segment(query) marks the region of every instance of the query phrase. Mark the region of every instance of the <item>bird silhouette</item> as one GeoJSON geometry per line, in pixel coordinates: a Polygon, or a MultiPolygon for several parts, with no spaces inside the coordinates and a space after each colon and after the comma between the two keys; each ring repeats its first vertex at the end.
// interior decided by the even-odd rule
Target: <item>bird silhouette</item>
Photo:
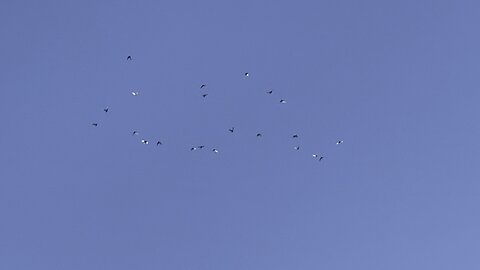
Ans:
{"type": "Polygon", "coordinates": [[[247,72],[243,74],[245,75],[243,76],[248,77],[249,75],[249,73],[247,72]]]}
{"type": "Polygon", "coordinates": [[[209,95],[207,94],[202,94],[202,97],[205,98],[209,95]]]}
{"type": "Polygon", "coordinates": [[[282,99],[281,98],[280,103],[284,104],[287,103],[286,100],[282,99]]]}
{"type": "Polygon", "coordinates": [[[142,138],[141,142],[146,145],[149,143],[147,140],[143,139],[142,138]]]}
{"type": "Polygon", "coordinates": [[[98,125],[98,123],[92,123],[91,125],[95,127],[99,126],[98,125]]]}
{"type": "Polygon", "coordinates": [[[228,129],[232,134],[234,131],[234,127],[231,127],[233,128],[228,129]]]}
{"type": "Polygon", "coordinates": [[[344,142],[342,141],[344,140],[340,140],[336,142],[336,145],[338,145],[344,142]]]}
{"type": "Polygon", "coordinates": [[[202,88],[206,87],[206,84],[202,84],[200,88],[202,89],[202,88]]]}
{"type": "Polygon", "coordinates": [[[109,110],[109,108],[107,107],[103,109],[105,113],[106,111],[106,114],[109,110]]]}
{"type": "Polygon", "coordinates": [[[127,56],[127,60],[132,60],[132,58],[129,54],[129,56],[127,56]]]}
{"type": "Polygon", "coordinates": [[[298,136],[299,135],[295,134],[291,137],[296,138],[298,138],[298,136]]]}
{"type": "Polygon", "coordinates": [[[269,94],[272,94],[273,92],[273,90],[270,90],[265,93],[269,94]]]}
{"type": "Polygon", "coordinates": [[[133,96],[138,96],[139,94],[139,92],[137,91],[133,91],[131,92],[133,96]]]}
{"type": "Polygon", "coordinates": [[[301,148],[299,146],[295,146],[294,148],[295,150],[299,150],[301,148]]]}
{"type": "Polygon", "coordinates": [[[219,151],[218,150],[214,148],[214,149],[211,150],[215,153],[219,153],[219,151]]]}
{"type": "Polygon", "coordinates": [[[262,134],[260,133],[258,133],[257,132],[256,137],[262,137],[262,134]]]}
{"type": "Polygon", "coordinates": [[[132,132],[132,135],[138,135],[138,130],[137,132],[136,130],[132,132]]]}
{"type": "Polygon", "coordinates": [[[156,145],[158,146],[163,144],[162,143],[161,141],[157,141],[156,145]]]}

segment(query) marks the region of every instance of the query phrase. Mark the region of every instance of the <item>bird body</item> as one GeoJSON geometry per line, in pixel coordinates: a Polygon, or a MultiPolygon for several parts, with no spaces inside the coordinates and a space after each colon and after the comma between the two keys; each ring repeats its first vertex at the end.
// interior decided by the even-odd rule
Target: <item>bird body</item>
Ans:
{"type": "Polygon", "coordinates": [[[281,98],[280,103],[284,104],[287,103],[286,100],[282,99],[281,98]]]}
{"type": "Polygon", "coordinates": [[[234,127],[233,127],[228,130],[232,133],[234,132],[234,127]]]}
{"type": "Polygon", "coordinates": [[[138,96],[139,94],[139,92],[137,91],[133,91],[130,93],[134,96],[138,96]]]}
{"type": "Polygon", "coordinates": [[[142,138],[141,142],[146,145],[149,143],[147,140],[143,139],[142,138]]]}
{"type": "Polygon", "coordinates": [[[200,88],[202,89],[202,88],[206,87],[206,84],[202,84],[200,88]]]}
{"type": "Polygon", "coordinates": [[[336,145],[338,145],[344,142],[342,141],[344,140],[340,140],[336,142],[336,145]]]}
{"type": "Polygon", "coordinates": [[[97,127],[98,125],[98,123],[92,123],[92,127],[93,126],[97,127]]]}
{"type": "Polygon", "coordinates": [[[273,92],[273,90],[270,90],[265,93],[269,94],[272,94],[273,92]]]}

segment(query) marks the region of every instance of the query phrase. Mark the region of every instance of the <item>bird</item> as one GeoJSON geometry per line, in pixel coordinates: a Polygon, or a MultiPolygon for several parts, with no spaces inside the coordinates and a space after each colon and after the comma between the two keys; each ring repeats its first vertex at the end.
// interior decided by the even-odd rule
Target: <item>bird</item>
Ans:
{"type": "Polygon", "coordinates": [[[199,148],[197,149],[202,149],[206,146],[203,145],[201,145],[197,147],[199,148]]]}
{"type": "Polygon", "coordinates": [[[147,140],[143,139],[142,138],[141,142],[146,145],[149,143],[147,140]]]}
{"type": "Polygon", "coordinates": [[[245,75],[243,76],[248,77],[249,75],[249,73],[247,72],[243,74],[245,75]]]}
{"type": "Polygon", "coordinates": [[[200,88],[202,89],[202,88],[206,87],[206,84],[202,84],[200,88]]]}
{"type": "Polygon", "coordinates": [[[234,131],[234,127],[231,127],[233,128],[228,129],[232,134],[234,131]]]}
{"type": "Polygon", "coordinates": [[[139,92],[137,91],[133,91],[131,92],[133,96],[138,96],[139,94],[139,92]]]}
{"type": "Polygon", "coordinates": [[[299,150],[301,148],[299,146],[295,146],[294,148],[295,150],[299,150]]]}
{"type": "Polygon", "coordinates": [[[319,159],[320,162],[324,157],[322,155],[319,159]]]}
{"type": "Polygon", "coordinates": [[[197,150],[197,147],[191,147],[190,150],[192,151],[197,150]]]}
{"type": "Polygon", "coordinates": [[[291,137],[296,138],[298,138],[298,136],[299,135],[295,134],[291,137]]]}
{"type": "Polygon", "coordinates": [[[261,133],[257,133],[256,136],[258,137],[262,137],[262,134],[261,133]]]}
{"type": "Polygon", "coordinates": [[[209,94],[202,94],[202,97],[204,98],[209,94]]]}
{"type": "Polygon", "coordinates": [[[340,140],[336,142],[336,145],[338,145],[344,142],[342,141],[344,140],[340,140]]]}
{"type": "Polygon", "coordinates": [[[265,93],[269,94],[272,94],[273,92],[273,90],[270,90],[265,93]]]}
{"type": "Polygon", "coordinates": [[[321,156],[317,155],[319,154],[313,154],[312,156],[315,158],[319,158],[319,162],[320,161],[325,157],[321,156]]]}
{"type": "Polygon", "coordinates": [[[280,103],[284,104],[287,103],[286,100],[282,99],[281,98],[280,103]]]}
{"type": "Polygon", "coordinates": [[[108,113],[109,109],[108,107],[107,107],[103,109],[104,111],[104,112],[108,113]]]}
{"type": "Polygon", "coordinates": [[[132,60],[132,58],[129,54],[129,56],[127,56],[127,60],[132,60]]]}
{"type": "Polygon", "coordinates": [[[91,125],[95,127],[99,126],[98,125],[98,123],[92,123],[91,125]]]}
{"type": "Polygon", "coordinates": [[[219,153],[219,151],[218,150],[214,148],[214,149],[211,150],[215,153],[219,153]]]}
{"type": "Polygon", "coordinates": [[[138,135],[138,131],[134,130],[132,133],[132,135],[138,135]]]}
{"type": "Polygon", "coordinates": [[[163,144],[162,143],[161,141],[157,141],[156,145],[158,146],[163,144]]]}

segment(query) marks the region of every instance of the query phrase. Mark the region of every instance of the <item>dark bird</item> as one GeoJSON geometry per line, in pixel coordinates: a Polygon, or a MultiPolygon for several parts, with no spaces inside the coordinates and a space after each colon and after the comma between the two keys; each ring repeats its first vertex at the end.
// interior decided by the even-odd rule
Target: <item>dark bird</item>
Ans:
{"type": "Polygon", "coordinates": [[[202,89],[202,88],[206,87],[206,84],[202,84],[200,88],[202,89]]]}
{"type": "Polygon", "coordinates": [[[107,107],[103,109],[105,113],[106,111],[106,114],[109,110],[109,108],[107,107]]]}
{"type": "Polygon", "coordinates": [[[132,58],[129,54],[129,56],[127,56],[127,60],[132,60],[132,58]]]}
{"type": "Polygon", "coordinates": [[[157,141],[156,145],[158,146],[163,144],[162,143],[161,141],[157,141]]]}
{"type": "Polygon", "coordinates": [[[262,137],[262,134],[261,133],[257,133],[256,136],[258,137],[262,137]]]}
{"type": "Polygon", "coordinates": [[[324,157],[322,155],[319,159],[320,162],[324,157]]]}
{"type": "Polygon", "coordinates": [[[132,135],[138,135],[138,132],[136,131],[134,131],[133,130],[132,135]]]}
{"type": "Polygon", "coordinates": [[[189,149],[192,151],[197,150],[197,147],[193,147],[189,149]]]}
{"type": "Polygon", "coordinates": [[[295,134],[291,137],[296,138],[298,138],[298,136],[299,135],[295,134]]]}
{"type": "Polygon", "coordinates": [[[295,146],[294,148],[295,150],[299,150],[301,148],[299,146],[295,146]]]}
{"type": "Polygon", "coordinates": [[[215,153],[219,153],[219,151],[218,150],[214,148],[214,149],[211,150],[215,153]]]}
{"type": "Polygon", "coordinates": [[[321,156],[318,155],[316,154],[311,155],[315,158],[319,158],[319,162],[320,161],[325,157],[321,156]]]}
{"type": "Polygon", "coordinates": [[[232,134],[234,131],[234,127],[231,127],[233,128],[228,129],[232,134]]]}
{"type": "Polygon", "coordinates": [[[202,149],[206,146],[203,145],[201,145],[197,147],[199,148],[197,149],[202,149]]]}
{"type": "Polygon", "coordinates": [[[272,94],[273,92],[273,90],[270,90],[265,93],[269,94],[272,94]]]}
{"type": "Polygon", "coordinates": [[[90,125],[97,127],[98,125],[98,123],[93,123],[90,125]]]}
{"type": "Polygon", "coordinates": [[[141,142],[146,145],[149,143],[147,140],[143,139],[142,138],[141,142]]]}
{"type": "Polygon", "coordinates": [[[287,103],[286,100],[282,99],[281,98],[280,103],[284,104],[287,103]]]}
{"type": "Polygon", "coordinates": [[[248,77],[249,75],[249,73],[247,72],[243,74],[245,75],[243,76],[248,77]]]}
{"type": "Polygon", "coordinates": [[[340,140],[336,142],[336,145],[338,145],[344,142],[342,141],[344,140],[340,140]]]}
{"type": "Polygon", "coordinates": [[[204,98],[209,94],[202,94],[202,97],[204,98]]]}

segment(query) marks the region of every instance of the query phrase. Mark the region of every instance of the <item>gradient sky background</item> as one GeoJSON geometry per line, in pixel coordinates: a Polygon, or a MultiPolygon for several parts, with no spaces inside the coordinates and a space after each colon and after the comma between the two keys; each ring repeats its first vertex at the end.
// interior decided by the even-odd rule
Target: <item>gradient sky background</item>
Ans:
{"type": "Polygon", "coordinates": [[[305,269],[478,269],[480,262],[480,158],[479,94],[480,46],[478,1],[271,1],[3,1],[0,5],[0,92],[0,269],[83,269],[274,270],[305,269]],[[161,138],[164,146],[141,145],[142,137],[154,142],[161,138]],[[189,152],[189,147],[205,144],[208,150],[189,152]],[[312,158],[313,152],[327,156],[321,163],[312,158]],[[136,98],[129,93],[135,88],[142,93],[136,98]],[[216,155],[210,151],[213,146],[222,151],[216,155]],[[265,134],[260,140],[254,136],[257,132],[265,134]],[[102,111],[105,106],[111,107],[108,115],[102,111]],[[126,55],[132,55],[134,61],[126,62],[126,55]],[[343,139],[346,143],[336,146],[337,139],[343,139]],[[299,133],[298,143],[290,136],[299,133]],[[226,130],[235,125],[234,135],[226,130]],[[141,136],[130,135],[135,128],[141,136]],[[273,88],[272,96],[264,92],[273,88]],[[298,144],[301,151],[292,150],[298,144]]]}

